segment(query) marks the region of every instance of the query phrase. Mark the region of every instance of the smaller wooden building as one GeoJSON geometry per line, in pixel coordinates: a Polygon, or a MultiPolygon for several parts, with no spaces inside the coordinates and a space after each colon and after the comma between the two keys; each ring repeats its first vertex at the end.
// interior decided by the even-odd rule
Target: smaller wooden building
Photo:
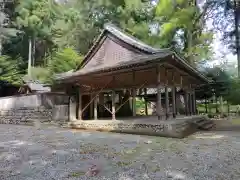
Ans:
{"type": "MultiPolygon", "coordinates": [[[[195,88],[200,85],[208,83],[208,79],[196,69],[189,64],[175,52],[169,49],[157,49],[147,45],[132,36],[127,34],[112,24],[106,24],[104,29],[81,63],[76,70],[57,77],[59,84],[66,90],[74,86],[78,88],[78,98],[76,101],[77,112],[75,118],[80,120],[85,119],[94,119],[105,118],[103,112],[107,113],[114,121],[118,112],[123,108],[125,104],[130,102],[132,116],[136,116],[136,96],[148,97],[147,90],[151,88],[156,90],[152,98],[156,103],[157,118],[160,119],[176,118],[178,109],[177,94],[181,93],[184,97],[185,107],[184,115],[195,115],[196,111],[195,88]]],[[[128,110],[125,108],[124,112],[128,110]]]]}

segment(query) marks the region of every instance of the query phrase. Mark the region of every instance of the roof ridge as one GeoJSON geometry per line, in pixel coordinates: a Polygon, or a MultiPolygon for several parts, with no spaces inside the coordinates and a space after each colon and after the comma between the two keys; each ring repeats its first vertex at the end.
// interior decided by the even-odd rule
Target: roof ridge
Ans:
{"type": "Polygon", "coordinates": [[[115,25],[111,23],[108,23],[104,24],[104,30],[105,30],[116,36],[120,39],[129,44],[143,50],[148,52],[149,53],[153,54],[161,52],[165,52],[170,50],[169,48],[165,48],[159,49],[161,48],[155,48],[138,39],[132,35],[121,29],[115,25]]]}
{"type": "Polygon", "coordinates": [[[84,60],[77,66],[76,71],[80,69],[80,67],[86,65],[87,61],[85,61],[93,51],[107,32],[111,34],[122,41],[138,49],[147,53],[148,54],[154,54],[163,52],[169,52],[170,50],[170,48],[166,48],[162,49],[158,48],[155,48],[147,44],[140,40],[128,33],[123,30],[115,25],[109,22],[104,24],[104,27],[102,31],[97,37],[95,41],[87,53],[84,57],[84,60]]]}

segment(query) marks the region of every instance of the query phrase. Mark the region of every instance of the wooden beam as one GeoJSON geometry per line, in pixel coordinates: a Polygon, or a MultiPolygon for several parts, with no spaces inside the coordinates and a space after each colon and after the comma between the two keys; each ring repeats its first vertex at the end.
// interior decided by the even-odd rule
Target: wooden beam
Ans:
{"type": "Polygon", "coordinates": [[[136,116],[136,90],[134,87],[132,90],[132,110],[133,116],[136,116]]]}
{"type": "Polygon", "coordinates": [[[95,96],[92,94],[90,96],[91,101],[90,102],[90,106],[89,104],[90,108],[90,119],[94,117],[93,114],[94,116],[93,112],[94,114],[93,110],[94,111],[93,107],[94,108],[93,104],[94,106],[94,102],[97,96],[93,97],[95,96]]]}
{"type": "Polygon", "coordinates": [[[70,96],[69,109],[69,120],[71,121],[75,121],[76,119],[76,111],[77,107],[76,109],[76,103],[73,95],[71,98],[70,96]]]}
{"type": "Polygon", "coordinates": [[[168,86],[168,71],[169,70],[165,69],[165,105],[166,115],[166,119],[170,118],[169,117],[169,101],[168,86]]]}
{"type": "Polygon", "coordinates": [[[184,76],[188,76],[189,78],[193,79],[193,82],[198,81],[200,80],[196,78],[187,73],[175,66],[171,64],[167,63],[166,64],[166,65],[175,69],[182,75],[184,76]]]}
{"type": "Polygon", "coordinates": [[[195,116],[197,113],[196,99],[195,88],[193,91],[193,101],[194,107],[193,105],[194,110],[193,108],[194,111],[193,112],[195,116]]]}
{"type": "Polygon", "coordinates": [[[165,105],[166,115],[166,119],[170,118],[169,117],[169,99],[168,86],[165,86],[165,105]]]}
{"type": "Polygon", "coordinates": [[[97,102],[98,98],[96,97],[94,100],[94,120],[97,120],[98,119],[98,115],[97,106],[98,105],[97,102]]]}
{"type": "Polygon", "coordinates": [[[115,96],[116,94],[114,90],[112,92],[112,120],[116,120],[116,113],[115,100],[115,96]]]}
{"type": "Polygon", "coordinates": [[[185,105],[185,113],[187,117],[189,114],[189,99],[188,92],[189,91],[185,90],[185,95],[184,93],[185,97],[184,99],[185,103],[184,101],[185,105]]]}
{"type": "Polygon", "coordinates": [[[157,69],[157,106],[156,113],[157,111],[158,120],[161,120],[161,110],[162,106],[161,101],[161,78],[160,67],[158,64],[157,69]]]}
{"type": "MultiPolygon", "coordinates": [[[[145,115],[148,115],[148,105],[146,99],[145,102],[145,115]]],[[[146,98],[147,92],[147,88],[144,88],[144,94],[146,98]]]]}
{"type": "Polygon", "coordinates": [[[78,119],[81,120],[82,120],[82,95],[80,89],[79,91],[79,99],[78,112],[78,119]]]}
{"type": "Polygon", "coordinates": [[[189,99],[189,115],[192,115],[192,96],[191,92],[188,93],[189,99]]]}
{"type": "Polygon", "coordinates": [[[104,112],[104,105],[103,107],[104,103],[104,93],[103,92],[99,94],[99,106],[100,104],[99,109],[99,115],[102,116],[104,112]]]}
{"type": "Polygon", "coordinates": [[[173,86],[171,90],[172,96],[172,108],[173,118],[176,118],[176,87],[173,86]]]}

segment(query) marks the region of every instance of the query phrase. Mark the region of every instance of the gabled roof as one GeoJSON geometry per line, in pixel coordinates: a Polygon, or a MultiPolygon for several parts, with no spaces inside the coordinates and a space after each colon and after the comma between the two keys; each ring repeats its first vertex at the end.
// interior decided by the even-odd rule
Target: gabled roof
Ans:
{"type": "Polygon", "coordinates": [[[32,91],[45,92],[50,92],[51,90],[51,88],[46,86],[46,85],[37,80],[34,80],[30,79],[27,75],[23,77],[23,81],[25,84],[25,86],[28,86],[32,91]]]}
{"type": "Polygon", "coordinates": [[[95,42],[86,55],[84,59],[81,64],[77,67],[77,69],[82,68],[85,66],[91,56],[96,51],[94,50],[98,49],[104,39],[108,36],[114,37],[131,46],[137,51],[141,52],[141,54],[145,54],[147,55],[159,53],[169,51],[169,49],[160,49],[154,48],[144,43],[133,36],[125,33],[121,29],[114,25],[109,23],[108,23],[104,25],[104,29],[95,42]]]}
{"type": "Polygon", "coordinates": [[[160,49],[154,48],[144,43],[138,39],[133,36],[129,34],[126,34],[126,32],[124,32],[119,28],[113,25],[108,23],[109,24],[105,24],[105,31],[107,31],[114,35],[120,39],[128,44],[129,44],[141,50],[147,52],[145,53],[153,54],[163,52],[170,49],[160,49]]]}
{"type": "Polygon", "coordinates": [[[83,62],[78,66],[76,72],[67,73],[57,76],[57,80],[62,80],[77,76],[84,75],[92,73],[105,71],[109,71],[136,65],[136,64],[149,63],[166,60],[166,57],[174,57],[189,73],[194,75],[205,81],[209,80],[197,70],[193,67],[189,65],[186,61],[179,56],[173,51],[169,49],[160,49],[154,48],[142,42],[131,35],[127,34],[117,27],[109,23],[104,25],[104,29],[88,52],[84,58],[83,62]]]}

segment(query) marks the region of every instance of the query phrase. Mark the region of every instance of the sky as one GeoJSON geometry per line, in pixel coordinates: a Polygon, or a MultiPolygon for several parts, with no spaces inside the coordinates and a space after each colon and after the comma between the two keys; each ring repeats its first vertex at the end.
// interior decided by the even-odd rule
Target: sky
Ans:
{"type": "MultiPolygon", "coordinates": [[[[214,59],[213,61],[208,64],[211,65],[220,65],[220,64],[225,62],[230,63],[236,63],[237,66],[237,56],[232,53],[227,47],[226,44],[225,46],[221,40],[222,38],[222,34],[219,32],[215,32],[212,46],[214,55],[213,59],[214,59]]],[[[209,20],[207,23],[207,26],[210,30],[212,27],[212,22],[209,20]]]]}

